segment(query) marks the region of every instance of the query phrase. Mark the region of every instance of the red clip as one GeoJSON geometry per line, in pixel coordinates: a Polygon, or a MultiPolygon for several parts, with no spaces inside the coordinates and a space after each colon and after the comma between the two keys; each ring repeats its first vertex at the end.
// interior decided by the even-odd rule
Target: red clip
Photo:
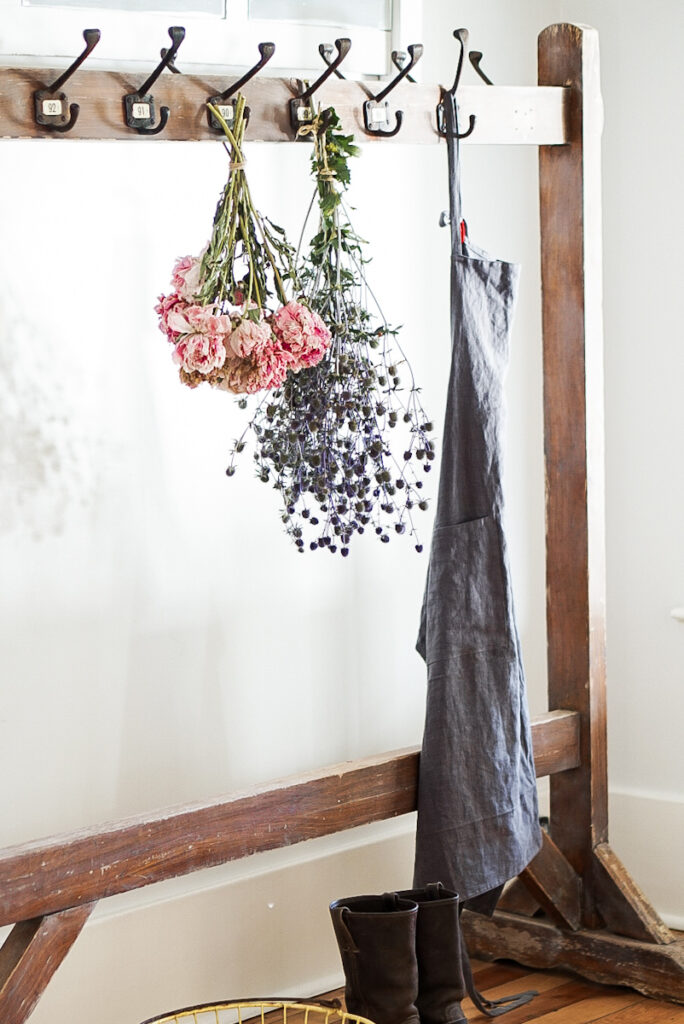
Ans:
{"type": "Polygon", "coordinates": [[[461,220],[460,225],[460,233],[461,245],[465,244],[466,238],[466,224],[465,220],[461,220]]]}

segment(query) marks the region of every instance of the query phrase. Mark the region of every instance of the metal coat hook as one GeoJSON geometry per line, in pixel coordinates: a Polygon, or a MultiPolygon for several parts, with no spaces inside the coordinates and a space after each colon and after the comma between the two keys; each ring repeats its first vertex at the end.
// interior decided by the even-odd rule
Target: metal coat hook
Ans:
{"type": "MultiPolygon", "coordinates": [[[[467,49],[468,39],[468,29],[463,28],[454,30],[453,36],[460,42],[460,51],[454,83],[449,92],[456,105],[456,95],[462,71],[465,53],[467,49]]],[[[449,134],[447,128],[443,100],[437,105],[437,129],[439,134],[446,138],[449,134]]],[[[472,113],[469,117],[469,128],[463,133],[456,132],[451,137],[458,139],[464,139],[471,135],[475,128],[476,118],[472,113]]],[[[447,90],[442,90],[444,95],[447,90]]]]}
{"type": "MultiPolygon", "coordinates": [[[[172,57],[168,62],[166,66],[167,70],[174,74],[179,75],[183,73],[176,67],[175,62],[172,57]]],[[[160,58],[165,59],[169,52],[168,48],[161,48],[160,53],[160,58]]]]}
{"type": "MultiPolygon", "coordinates": [[[[400,51],[394,50],[391,54],[391,59],[393,64],[398,70],[402,70],[409,59],[409,54],[405,51],[400,51]]],[[[417,82],[412,75],[407,73],[406,78],[407,82],[414,84],[417,82]]]]}
{"type": "Polygon", "coordinates": [[[101,34],[99,29],[85,29],[83,35],[86,45],[84,50],[58,79],[49,87],[34,92],[35,118],[36,123],[51,130],[64,133],[72,129],[77,121],[80,108],[76,102],[69,105],[67,95],[62,91],[62,87],[86,59],[100,40],[101,34]],[[67,118],[67,108],[70,114],[67,118]]]}
{"type": "MultiPolygon", "coordinates": [[[[331,68],[333,61],[334,45],[327,43],[320,43],[318,49],[318,51],[321,57],[327,66],[331,68]]],[[[345,77],[337,67],[332,68],[336,76],[341,80],[345,80],[345,77]]]]}
{"type": "MultiPolygon", "coordinates": [[[[335,46],[338,52],[337,57],[330,63],[326,60],[328,66],[321,76],[296,97],[289,101],[291,126],[295,131],[304,124],[311,124],[314,119],[314,107],[311,99],[315,93],[333,73],[337,73],[338,68],[351,49],[351,42],[349,38],[344,37],[335,40],[335,46]]],[[[324,57],[320,46],[319,53],[324,57]]]]}
{"type": "Polygon", "coordinates": [[[169,27],[168,33],[172,41],[172,47],[166,51],[159,64],[137,92],[124,95],[125,123],[129,127],[144,135],[155,135],[160,133],[166,126],[169,116],[169,108],[165,106],[160,107],[160,120],[158,124],[154,124],[156,116],[154,98],[150,91],[154,84],[165,69],[173,64],[174,59],[185,36],[185,29],[179,26],[169,27]]]}
{"type": "Polygon", "coordinates": [[[364,126],[366,133],[374,136],[393,137],[400,131],[403,119],[403,113],[400,109],[396,111],[394,128],[390,128],[389,105],[386,98],[402,79],[409,76],[410,72],[423,54],[423,44],[412,44],[407,47],[410,59],[408,63],[404,63],[398,75],[388,83],[384,89],[376,95],[372,96],[363,104],[364,126]]]}
{"type": "Polygon", "coordinates": [[[485,73],[480,66],[480,63],[483,57],[483,53],[480,51],[469,51],[469,59],[472,66],[481,79],[488,85],[492,86],[494,84],[491,80],[485,73]]]}
{"type": "MultiPolygon", "coordinates": [[[[210,97],[207,102],[213,104],[230,128],[234,120],[235,100],[231,98],[237,93],[264,67],[273,56],[276,48],[274,43],[270,42],[258,43],[258,48],[261,59],[236,82],[225,89],[221,94],[210,97]]],[[[209,127],[218,132],[223,132],[222,126],[211,110],[207,110],[209,127]]],[[[245,122],[248,123],[250,114],[249,107],[245,106],[244,111],[245,122]]]]}

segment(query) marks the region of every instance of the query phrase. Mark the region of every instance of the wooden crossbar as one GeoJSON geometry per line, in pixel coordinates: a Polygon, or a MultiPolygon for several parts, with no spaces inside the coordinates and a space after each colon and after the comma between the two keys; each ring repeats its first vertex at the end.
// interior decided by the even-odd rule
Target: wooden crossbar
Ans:
{"type": "MultiPolygon", "coordinates": [[[[174,808],[0,851],[0,925],[42,916],[205,868],[410,812],[415,810],[419,753],[416,747],[358,761],[347,762],[205,803],[174,808]]],[[[541,716],[532,726],[537,774],[549,774],[579,765],[578,715],[561,711],[541,716]]]]}
{"type": "MultiPolygon", "coordinates": [[[[59,74],[59,69],[23,68],[0,68],[0,138],[120,139],[149,145],[150,141],[124,124],[123,96],[135,90],[140,83],[132,73],[80,70],[68,84],[68,100],[80,104],[80,114],[73,129],[61,136],[35,124],[33,94],[59,74]]],[[[476,130],[468,140],[468,144],[503,144],[560,145],[566,141],[568,91],[561,87],[464,87],[459,91],[459,104],[465,124],[470,113],[476,115],[476,130]]],[[[403,127],[397,136],[379,139],[363,133],[363,102],[369,97],[360,83],[330,79],[315,95],[323,107],[333,104],[345,130],[355,134],[360,142],[437,144],[441,141],[437,129],[436,107],[441,95],[437,85],[400,84],[392,93],[393,109],[403,109],[403,127]]],[[[208,98],[226,87],[226,79],[214,76],[167,75],[158,80],[154,90],[157,109],[164,104],[171,110],[168,125],[156,140],[216,140],[217,135],[208,128],[205,104],[208,98]]],[[[244,94],[251,111],[246,141],[291,142],[295,135],[289,120],[289,102],[297,93],[296,80],[256,77],[245,87],[244,94]]]]}

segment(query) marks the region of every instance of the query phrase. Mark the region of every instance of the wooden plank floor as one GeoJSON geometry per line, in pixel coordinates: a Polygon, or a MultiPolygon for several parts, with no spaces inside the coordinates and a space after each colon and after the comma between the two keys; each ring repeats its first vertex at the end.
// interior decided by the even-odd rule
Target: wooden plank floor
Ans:
{"type": "MultiPolygon", "coordinates": [[[[628,988],[598,985],[570,975],[555,971],[534,972],[511,963],[490,963],[474,960],[472,967],[478,989],[488,998],[493,999],[535,988],[539,994],[532,1002],[501,1017],[502,1024],[523,1024],[530,1021],[536,1024],[592,1024],[599,1021],[603,1024],[684,1024],[684,1007],[647,998],[628,988]]],[[[475,1009],[469,999],[461,1004],[469,1022],[492,1021],[475,1009]]],[[[344,998],[341,989],[320,998],[344,998]]],[[[300,1024],[295,1017],[288,1014],[288,1024],[300,1024]]]]}

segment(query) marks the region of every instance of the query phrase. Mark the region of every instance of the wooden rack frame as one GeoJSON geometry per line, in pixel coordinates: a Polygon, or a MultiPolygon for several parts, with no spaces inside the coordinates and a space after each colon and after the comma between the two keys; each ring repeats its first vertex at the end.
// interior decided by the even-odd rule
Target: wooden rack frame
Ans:
{"type": "MultiPolygon", "coordinates": [[[[629,985],[646,994],[684,1003],[684,944],[669,931],[608,846],[604,610],[604,558],[600,164],[601,104],[596,31],[565,24],[546,28],[539,38],[539,88],[462,88],[460,105],[479,119],[472,142],[526,142],[540,145],[546,511],[549,712],[532,722],[536,774],[551,776],[551,824],[541,852],[505,892],[492,919],[464,914],[470,951],[482,957],[509,957],[536,968],[567,968],[596,981],[629,985]]],[[[15,924],[0,952],[0,1019],[6,1024],[23,1024],[100,899],[192,871],[415,810],[419,752],[411,749],[342,765],[202,805],[185,807],[0,851],[0,925],[15,924]]],[[[121,97],[136,87],[126,74],[82,71],[69,86],[70,98],[81,103],[82,113],[73,132],[56,138],[125,138],[151,144],[123,126],[121,97]]],[[[173,111],[163,139],[208,139],[203,103],[219,80],[165,76],[155,89],[173,111]]],[[[32,124],[32,93],[52,79],[46,71],[0,69],[0,136],[33,137],[49,134],[32,124]]],[[[248,137],[273,141],[292,139],[286,103],[293,91],[285,80],[255,80],[245,89],[252,113],[248,137]]],[[[436,87],[402,85],[392,97],[405,112],[405,126],[393,142],[438,142],[435,124],[436,87]]],[[[360,134],[363,90],[355,83],[331,82],[321,90],[321,101],[334,103],[346,128],[360,134]]]]}

